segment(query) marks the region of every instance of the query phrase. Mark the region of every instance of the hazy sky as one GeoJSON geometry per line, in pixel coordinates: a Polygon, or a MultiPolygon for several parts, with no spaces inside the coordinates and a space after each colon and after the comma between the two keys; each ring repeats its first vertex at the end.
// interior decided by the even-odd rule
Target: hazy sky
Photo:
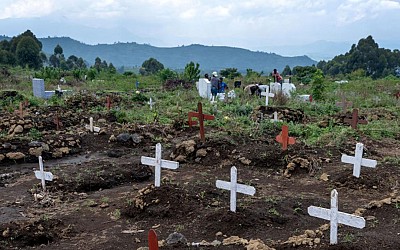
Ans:
{"type": "Polygon", "coordinates": [[[194,44],[235,46],[255,50],[265,50],[268,46],[305,44],[320,40],[357,43],[359,39],[372,35],[376,41],[384,41],[400,44],[400,0],[225,0],[76,0],[0,0],[0,35],[15,36],[29,29],[38,37],[68,36],[88,44],[123,42],[147,43],[152,45],[166,47],[194,44]]]}

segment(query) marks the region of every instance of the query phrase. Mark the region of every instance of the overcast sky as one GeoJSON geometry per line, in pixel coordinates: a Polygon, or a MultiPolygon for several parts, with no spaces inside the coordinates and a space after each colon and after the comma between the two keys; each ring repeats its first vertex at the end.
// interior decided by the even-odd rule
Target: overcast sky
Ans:
{"type": "Polygon", "coordinates": [[[67,36],[88,44],[123,42],[147,43],[155,46],[170,47],[193,44],[235,46],[248,49],[265,51],[269,46],[306,44],[320,40],[356,43],[370,34],[378,43],[382,41],[399,45],[400,37],[400,0],[225,0],[75,0],[0,0],[0,35],[15,36],[29,29],[38,37],[67,36]]]}

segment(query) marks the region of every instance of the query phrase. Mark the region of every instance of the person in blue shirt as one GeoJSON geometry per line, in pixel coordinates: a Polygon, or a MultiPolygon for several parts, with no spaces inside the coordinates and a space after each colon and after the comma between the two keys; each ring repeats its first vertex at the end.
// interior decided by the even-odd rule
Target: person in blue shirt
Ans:
{"type": "Polygon", "coordinates": [[[224,82],[222,76],[220,79],[219,90],[218,88],[218,93],[225,93],[225,90],[229,88],[228,87],[226,83],[224,82]]]}

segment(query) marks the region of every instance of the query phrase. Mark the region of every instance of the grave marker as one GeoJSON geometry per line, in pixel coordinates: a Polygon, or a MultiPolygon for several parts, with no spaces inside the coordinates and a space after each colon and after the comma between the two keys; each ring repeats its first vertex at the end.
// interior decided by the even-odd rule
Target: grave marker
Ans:
{"type": "Polygon", "coordinates": [[[238,184],[237,181],[237,170],[235,166],[234,165],[231,169],[231,173],[230,174],[231,180],[230,182],[218,180],[216,182],[216,187],[222,189],[229,190],[230,192],[230,211],[235,212],[236,212],[236,199],[237,193],[241,193],[253,196],[254,195],[256,191],[254,187],[245,185],[243,184],[238,184]]]}
{"type": "Polygon", "coordinates": [[[58,114],[57,112],[54,118],[53,122],[56,126],[56,129],[57,131],[60,130],[61,126],[62,128],[62,123],[59,118],[58,114]]]}
{"type": "Polygon", "coordinates": [[[278,114],[276,110],[273,114],[273,119],[270,119],[270,121],[276,123],[274,122],[279,122],[283,121],[278,119],[278,114]]]}
{"type": "Polygon", "coordinates": [[[42,156],[39,156],[39,164],[40,170],[38,171],[34,171],[35,175],[36,178],[41,180],[42,187],[45,192],[46,190],[45,183],[46,179],[47,181],[51,181],[53,180],[53,176],[51,172],[45,172],[43,169],[43,165],[42,156]]]}
{"type": "Polygon", "coordinates": [[[89,123],[90,121],[89,125],[85,125],[85,128],[89,130],[90,132],[94,132],[98,133],[100,131],[100,127],[93,126],[93,118],[91,117],[90,116],[89,123]]]}
{"type": "Polygon", "coordinates": [[[331,208],[329,209],[319,207],[311,206],[308,207],[308,215],[330,221],[330,245],[337,244],[337,233],[338,223],[361,229],[365,227],[365,218],[351,214],[344,213],[338,211],[338,192],[334,189],[331,193],[331,208]]]}
{"type": "Polygon", "coordinates": [[[188,115],[188,123],[191,128],[193,124],[194,125],[197,124],[197,121],[192,121],[192,120],[193,117],[197,117],[198,119],[200,130],[200,135],[201,141],[205,142],[204,125],[204,120],[214,120],[215,118],[213,115],[203,114],[202,109],[202,103],[200,102],[198,102],[198,112],[189,112],[188,115]]]}
{"type": "Polygon", "coordinates": [[[288,145],[291,145],[296,143],[295,138],[291,137],[289,137],[288,132],[288,126],[287,125],[283,125],[282,128],[282,132],[277,136],[276,137],[276,141],[282,144],[282,148],[284,151],[287,150],[288,145]]]}
{"type": "Polygon", "coordinates": [[[154,230],[152,229],[150,229],[148,234],[148,238],[149,250],[157,250],[159,249],[157,236],[154,230]]]}
{"type": "Polygon", "coordinates": [[[341,98],[341,102],[336,102],[336,106],[341,107],[344,113],[345,111],[346,113],[347,108],[351,107],[354,104],[350,101],[348,101],[350,102],[346,101],[346,99],[344,95],[342,95],[341,98]]]}
{"type": "Polygon", "coordinates": [[[341,158],[341,161],[345,163],[353,164],[353,176],[359,178],[361,169],[361,166],[373,168],[375,168],[377,164],[377,161],[375,160],[366,159],[362,158],[363,152],[363,144],[361,143],[357,143],[356,146],[355,152],[355,156],[350,156],[343,154],[341,158]]]}
{"type": "Polygon", "coordinates": [[[148,103],[146,104],[149,104],[150,108],[151,111],[152,109],[152,108],[155,103],[155,101],[154,103],[151,97],[150,98],[150,99],[148,103]]]}
{"type": "Polygon", "coordinates": [[[177,169],[179,166],[179,162],[171,161],[162,159],[162,148],[160,143],[156,143],[156,154],[155,158],[153,158],[142,156],[141,159],[141,163],[145,165],[154,166],[155,168],[155,187],[160,187],[161,177],[161,168],[172,169],[177,169]]]}
{"type": "Polygon", "coordinates": [[[274,97],[275,95],[274,93],[270,93],[269,90],[269,86],[266,86],[265,91],[266,92],[261,92],[261,95],[266,97],[266,102],[265,106],[268,106],[268,103],[269,97],[274,97]]]}
{"type": "Polygon", "coordinates": [[[352,115],[352,119],[345,118],[344,121],[346,123],[350,124],[353,129],[357,129],[357,125],[360,124],[367,124],[368,122],[367,120],[359,119],[358,116],[358,109],[353,109],[352,115]]]}
{"type": "Polygon", "coordinates": [[[108,95],[106,98],[106,103],[107,111],[110,111],[111,107],[111,99],[108,95]]]}
{"type": "Polygon", "coordinates": [[[19,107],[19,114],[21,119],[22,119],[24,114],[23,111],[23,102],[20,102],[19,107]]]}

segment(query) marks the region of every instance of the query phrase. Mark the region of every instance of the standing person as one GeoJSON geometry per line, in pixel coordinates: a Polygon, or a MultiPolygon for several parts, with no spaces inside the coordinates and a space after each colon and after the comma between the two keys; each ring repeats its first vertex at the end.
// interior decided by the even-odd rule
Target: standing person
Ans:
{"type": "Polygon", "coordinates": [[[217,72],[213,72],[212,74],[211,83],[211,88],[212,100],[213,102],[216,98],[215,97],[217,96],[219,84],[219,81],[217,72]]]}
{"type": "Polygon", "coordinates": [[[274,77],[274,82],[278,82],[281,83],[282,79],[282,78],[277,70],[278,69],[274,69],[272,73],[272,77],[274,77]]]}
{"type": "Polygon", "coordinates": [[[223,81],[223,77],[218,78],[220,79],[220,84],[219,88],[218,93],[225,93],[225,90],[229,88],[228,87],[227,84],[223,81]]]}

